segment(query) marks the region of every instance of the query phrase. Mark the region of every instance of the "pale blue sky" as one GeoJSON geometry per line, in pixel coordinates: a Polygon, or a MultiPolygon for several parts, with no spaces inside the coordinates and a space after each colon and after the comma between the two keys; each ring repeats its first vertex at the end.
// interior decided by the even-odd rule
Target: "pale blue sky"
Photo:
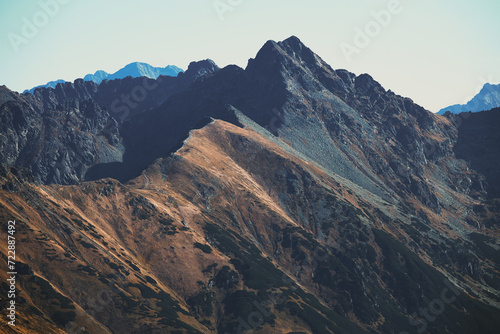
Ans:
{"type": "Polygon", "coordinates": [[[134,61],[142,61],[156,66],[177,65],[185,70],[190,61],[211,58],[220,66],[235,64],[244,67],[268,39],[281,40],[294,34],[334,68],[345,68],[357,74],[369,73],[385,87],[410,98],[431,111],[456,103],[462,103],[469,98],[487,81],[494,83],[500,82],[500,0],[433,0],[313,0],[307,1],[285,0],[166,0],[162,1],[146,0],[139,1],[55,0],[28,1],[0,0],[0,83],[18,92],[55,79],[73,80],[100,69],[111,73],[134,61]],[[372,12],[393,8],[389,23],[383,26],[377,22],[372,12]],[[369,46],[354,43],[358,30],[370,29],[369,46]],[[64,2],[53,16],[43,14],[41,3],[54,3],[64,2]],[[348,59],[340,46],[348,44],[358,49],[348,59]],[[40,25],[37,32],[23,31],[26,22],[40,25]],[[216,4],[232,9],[222,13],[217,11],[216,4]]]}

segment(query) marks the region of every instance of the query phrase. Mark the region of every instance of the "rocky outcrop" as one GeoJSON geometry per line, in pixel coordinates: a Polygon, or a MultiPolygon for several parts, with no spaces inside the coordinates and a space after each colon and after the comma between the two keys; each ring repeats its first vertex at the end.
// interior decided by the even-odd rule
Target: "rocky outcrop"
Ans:
{"type": "Polygon", "coordinates": [[[0,144],[2,152],[2,162],[10,166],[21,166],[29,168],[38,182],[45,183],[73,184],[81,181],[87,169],[97,163],[103,163],[121,160],[124,150],[117,121],[104,111],[92,100],[87,100],[67,102],[52,109],[46,110],[42,115],[21,100],[17,99],[5,103],[0,106],[1,130],[2,135],[0,144]]]}

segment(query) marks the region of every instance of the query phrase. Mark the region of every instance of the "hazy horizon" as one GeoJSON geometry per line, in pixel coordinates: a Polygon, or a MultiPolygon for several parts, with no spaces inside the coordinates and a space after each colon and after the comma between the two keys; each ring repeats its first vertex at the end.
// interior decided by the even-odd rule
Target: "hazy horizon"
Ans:
{"type": "Polygon", "coordinates": [[[174,65],[185,70],[190,62],[208,58],[214,60],[221,68],[232,63],[245,68],[249,58],[253,58],[267,40],[279,41],[294,35],[321,57],[335,69],[344,68],[356,74],[369,73],[387,89],[412,99],[417,103],[434,112],[449,105],[466,103],[486,82],[500,83],[500,46],[495,42],[500,36],[500,24],[495,16],[500,12],[500,4],[492,0],[482,0],[474,3],[448,0],[437,3],[427,0],[401,0],[348,2],[319,0],[306,3],[299,1],[277,1],[270,3],[262,1],[225,0],[181,2],[143,1],[139,7],[136,3],[113,1],[102,3],[93,0],[84,2],[55,0],[42,0],[34,2],[2,2],[0,23],[2,60],[0,67],[1,83],[14,91],[20,91],[60,79],[71,81],[98,70],[112,73],[132,62],[143,62],[159,67],[174,65]]]}

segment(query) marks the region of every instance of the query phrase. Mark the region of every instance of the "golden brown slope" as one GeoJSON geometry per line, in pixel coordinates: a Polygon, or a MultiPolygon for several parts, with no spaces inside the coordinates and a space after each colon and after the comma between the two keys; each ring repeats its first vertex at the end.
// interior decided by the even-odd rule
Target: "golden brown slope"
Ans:
{"type": "MultiPolygon", "coordinates": [[[[26,301],[19,314],[19,325],[26,333],[29,325],[42,329],[57,325],[72,333],[82,325],[91,333],[102,333],[107,330],[124,333],[144,332],[161,333],[177,330],[183,333],[234,332],[239,326],[259,333],[322,332],[356,332],[360,329],[348,324],[342,316],[363,327],[383,331],[388,327],[405,329],[408,323],[394,315],[394,309],[404,315],[432,298],[444,278],[394,240],[419,244],[414,251],[425,260],[431,258],[417,230],[407,226],[420,226],[395,207],[365,192],[344,179],[331,175],[250,129],[243,129],[222,121],[215,121],[202,129],[193,131],[183,147],[171,157],[158,160],[139,177],[125,185],[110,179],[84,183],[76,186],[40,186],[28,184],[11,173],[3,180],[0,201],[3,222],[14,218],[19,221],[19,259],[34,271],[20,276],[21,295],[26,301]],[[43,313],[28,323],[27,309],[34,304],[43,313]],[[398,284],[398,279],[415,285],[410,293],[398,284]],[[248,315],[261,311],[262,320],[252,322],[248,315]],[[399,253],[399,263],[389,256],[395,249],[399,253]]],[[[446,309],[446,318],[467,313],[476,315],[478,307],[463,295],[455,307],[446,309]]],[[[435,224],[445,232],[453,234],[435,215],[435,224]]]]}

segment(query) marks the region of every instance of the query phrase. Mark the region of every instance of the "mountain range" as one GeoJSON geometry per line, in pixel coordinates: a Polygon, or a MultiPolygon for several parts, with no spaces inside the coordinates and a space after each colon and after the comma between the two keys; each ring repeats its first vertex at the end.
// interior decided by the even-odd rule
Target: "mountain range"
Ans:
{"type": "MultiPolygon", "coordinates": [[[[0,221],[16,220],[17,324],[14,331],[4,316],[0,317],[0,332],[11,333],[383,333],[496,333],[500,325],[500,178],[497,171],[500,164],[500,108],[474,113],[437,115],[383,87],[368,74],[357,75],[343,69],[335,70],[294,36],[280,42],[268,41],[244,69],[234,65],[220,68],[209,59],[191,63],[186,71],[175,76],[125,78],[98,83],[79,79],[22,95],[0,86],[0,221]]],[[[7,273],[0,270],[0,309],[7,309],[7,273]]],[[[0,248],[5,269],[7,247],[0,248]]],[[[0,239],[7,240],[7,229],[0,230],[0,239]]]]}
{"type": "Polygon", "coordinates": [[[477,112],[487,110],[500,107],[500,84],[494,84],[486,83],[482,88],[479,93],[475,96],[468,102],[462,105],[458,104],[447,107],[440,110],[437,114],[444,115],[448,111],[454,114],[458,114],[462,112],[477,112]]]}
{"type": "MultiPolygon", "coordinates": [[[[134,78],[141,77],[146,77],[156,79],[161,75],[166,76],[175,76],[184,71],[178,67],[171,65],[164,67],[154,67],[146,63],[138,62],[133,62],[112,74],[106,72],[101,70],[96,71],[94,74],[88,74],[83,77],[83,81],[92,81],[99,84],[104,80],[112,80],[125,78],[129,76],[134,78]]],[[[65,80],[59,79],[61,80],[51,81],[44,85],[37,86],[33,88],[25,90],[23,93],[34,93],[35,89],[40,88],[55,88],[60,83],[65,83],[65,80]]]]}

